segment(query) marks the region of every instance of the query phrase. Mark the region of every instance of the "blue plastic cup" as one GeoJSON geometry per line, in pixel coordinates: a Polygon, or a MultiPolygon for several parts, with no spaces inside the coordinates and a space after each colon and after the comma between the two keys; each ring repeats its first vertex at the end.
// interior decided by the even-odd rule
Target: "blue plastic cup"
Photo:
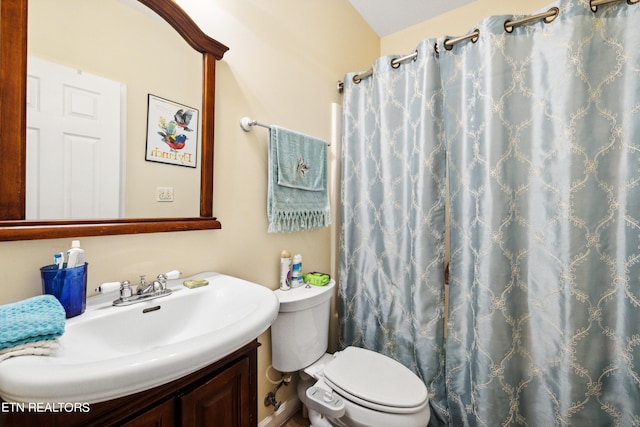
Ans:
{"type": "Polygon", "coordinates": [[[64,308],[66,313],[66,318],[74,317],[83,313],[86,307],[86,291],[88,263],[84,265],[72,268],[60,268],[54,264],[45,266],[41,268],[42,287],[44,294],[49,294],[56,297],[64,308]]]}

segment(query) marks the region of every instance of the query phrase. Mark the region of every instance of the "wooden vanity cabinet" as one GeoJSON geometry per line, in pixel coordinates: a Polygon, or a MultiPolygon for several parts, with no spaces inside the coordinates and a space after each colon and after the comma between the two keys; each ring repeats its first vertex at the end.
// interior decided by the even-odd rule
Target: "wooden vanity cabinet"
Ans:
{"type": "Polygon", "coordinates": [[[124,427],[173,427],[177,426],[176,419],[175,402],[174,398],[171,398],[164,402],[160,403],[137,416],[132,420],[121,425],[124,427]]]}
{"type": "Polygon", "coordinates": [[[187,393],[179,397],[181,426],[251,426],[250,417],[244,420],[246,416],[242,409],[242,402],[250,400],[248,379],[245,373],[249,371],[249,359],[245,358],[238,361],[213,378],[187,393]]]}
{"type": "Polygon", "coordinates": [[[187,376],[156,388],[114,400],[90,405],[90,411],[86,413],[4,413],[4,427],[60,427],[89,426],[100,427],[113,426],[136,427],[251,427],[257,426],[257,350],[259,343],[255,340],[249,344],[213,364],[187,376]]]}

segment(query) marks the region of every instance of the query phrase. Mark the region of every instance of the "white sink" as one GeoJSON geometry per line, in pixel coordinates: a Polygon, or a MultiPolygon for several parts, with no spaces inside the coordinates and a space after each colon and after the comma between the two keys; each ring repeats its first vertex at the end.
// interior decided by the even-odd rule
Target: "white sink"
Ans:
{"type": "Polygon", "coordinates": [[[192,277],[206,278],[210,285],[190,290],[181,284],[185,278],[167,281],[173,293],[168,296],[123,307],[113,307],[111,301],[117,298],[117,292],[88,299],[85,314],[66,320],[65,333],[60,339],[60,349],[53,356],[21,356],[8,359],[0,363],[0,397],[9,402],[72,402],[95,403],[120,397],[155,387],[187,375],[216,361],[247,344],[267,330],[278,314],[279,302],[273,291],[261,285],[213,272],[205,272],[192,277]]]}

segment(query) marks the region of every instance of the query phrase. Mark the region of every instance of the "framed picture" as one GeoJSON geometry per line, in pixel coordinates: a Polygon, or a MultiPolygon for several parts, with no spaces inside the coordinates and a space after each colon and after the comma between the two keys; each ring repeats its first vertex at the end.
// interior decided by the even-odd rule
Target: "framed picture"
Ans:
{"type": "Polygon", "coordinates": [[[199,110],[150,94],[148,94],[148,103],[147,136],[146,145],[146,160],[151,161],[195,168],[197,151],[199,110]]]}

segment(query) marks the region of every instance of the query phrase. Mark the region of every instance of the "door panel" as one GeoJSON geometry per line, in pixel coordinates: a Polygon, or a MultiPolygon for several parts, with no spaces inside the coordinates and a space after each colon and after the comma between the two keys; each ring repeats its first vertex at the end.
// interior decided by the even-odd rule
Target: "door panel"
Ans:
{"type": "Polygon", "coordinates": [[[121,132],[124,104],[121,100],[123,84],[34,57],[30,55],[28,63],[29,73],[27,80],[27,219],[50,219],[115,218],[122,216],[121,195],[121,155],[123,144],[121,132]]]}

